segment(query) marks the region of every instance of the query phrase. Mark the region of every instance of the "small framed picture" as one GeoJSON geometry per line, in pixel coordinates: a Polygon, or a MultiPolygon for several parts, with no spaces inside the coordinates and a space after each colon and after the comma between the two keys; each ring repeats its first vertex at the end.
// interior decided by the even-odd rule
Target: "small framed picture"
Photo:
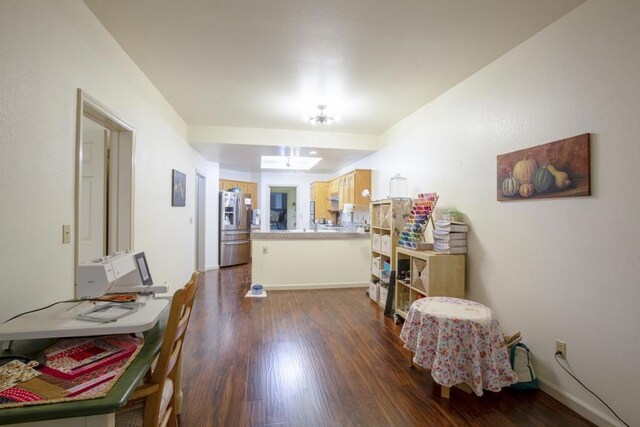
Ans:
{"type": "Polygon", "coordinates": [[[178,170],[172,169],[172,206],[182,207],[186,206],[186,175],[178,170]]]}

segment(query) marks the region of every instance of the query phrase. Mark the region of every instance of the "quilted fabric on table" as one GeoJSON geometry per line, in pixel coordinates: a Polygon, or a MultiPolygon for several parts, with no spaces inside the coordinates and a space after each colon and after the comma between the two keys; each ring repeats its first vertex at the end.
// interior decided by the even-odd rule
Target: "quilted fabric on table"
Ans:
{"type": "Polygon", "coordinates": [[[17,384],[0,392],[0,408],[52,403],[95,398],[105,396],[138,353],[144,344],[144,339],[128,335],[113,335],[100,337],[71,339],[62,339],[44,351],[46,360],[43,366],[37,367],[39,375],[17,384]]]}

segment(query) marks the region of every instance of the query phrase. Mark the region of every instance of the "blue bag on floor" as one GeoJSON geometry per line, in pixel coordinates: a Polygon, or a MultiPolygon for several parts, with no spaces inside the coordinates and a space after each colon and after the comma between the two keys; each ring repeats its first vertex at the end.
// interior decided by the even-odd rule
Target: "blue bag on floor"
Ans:
{"type": "Polygon", "coordinates": [[[538,381],[533,367],[531,353],[529,349],[525,344],[518,343],[509,348],[511,366],[518,376],[518,382],[510,386],[510,388],[520,390],[532,390],[538,388],[538,381]]]}

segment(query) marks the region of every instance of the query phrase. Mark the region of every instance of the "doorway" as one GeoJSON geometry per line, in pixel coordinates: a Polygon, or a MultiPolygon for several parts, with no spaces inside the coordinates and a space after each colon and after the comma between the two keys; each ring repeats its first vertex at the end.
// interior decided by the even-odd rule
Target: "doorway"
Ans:
{"type": "Polygon", "coordinates": [[[75,218],[75,242],[74,261],[75,267],[81,262],[88,262],[112,253],[132,249],[133,240],[134,148],[134,128],[96,100],[79,89],[78,98],[76,141],[75,218]]]}
{"type": "Polygon", "coordinates": [[[294,230],[297,226],[296,222],[297,210],[296,204],[297,200],[297,187],[293,186],[270,186],[270,230],[294,230]]]}
{"type": "Polygon", "coordinates": [[[82,166],[81,189],[78,225],[78,262],[86,262],[106,255],[108,246],[108,202],[107,198],[108,190],[108,174],[109,130],[84,115],[82,121],[83,130],[82,135],[82,166]]]}
{"type": "Polygon", "coordinates": [[[206,182],[205,176],[196,171],[196,223],[195,230],[196,234],[195,238],[196,244],[196,270],[203,271],[205,270],[205,226],[206,182]]]}

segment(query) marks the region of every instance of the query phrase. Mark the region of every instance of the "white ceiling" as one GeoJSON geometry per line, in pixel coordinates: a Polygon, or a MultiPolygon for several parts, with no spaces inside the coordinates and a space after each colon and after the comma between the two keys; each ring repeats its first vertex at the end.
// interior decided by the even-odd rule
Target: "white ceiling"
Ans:
{"type": "Polygon", "coordinates": [[[401,1],[377,0],[84,0],[90,9],[189,125],[310,130],[301,117],[314,113],[316,104],[327,103],[329,114],[340,115],[341,121],[326,130],[348,133],[378,134],[491,62],[580,4],[584,0],[405,0],[401,1]]]}
{"type": "Polygon", "coordinates": [[[260,164],[261,156],[293,156],[316,157],[322,158],[308,173],[320,174],[325,173],[330,174],[359,160],[373,153],[374,150],[335,149],[306,147],[305,148],[265,146],[223,144],[193,143],[194,148],[207,158],[221,163],[220,168],[246,172],[253,172],[260,171],[260,164]],[[314,149],[318,154],[309,154],[314,149]]]}

